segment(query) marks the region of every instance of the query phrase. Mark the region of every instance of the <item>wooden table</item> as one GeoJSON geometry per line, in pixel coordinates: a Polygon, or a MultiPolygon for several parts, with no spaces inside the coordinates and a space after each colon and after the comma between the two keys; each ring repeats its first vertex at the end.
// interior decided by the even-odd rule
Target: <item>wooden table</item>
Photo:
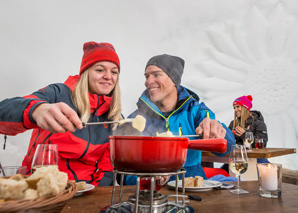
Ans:
{"type": "MultiPolygon", "coordinates": [[[[258,149],[252,148],[251,152],[247,150],[248,160],[248,167],[247,171],[243,174],[241,175],[241,179],[246,181],[251,180],[257,180],[257,169],[256,171],[257,158],[266,158],[266,159],[279,156],[296,153],[296,149],[294,148],[268,148],[258,149]]],[[[202,157],[201,161],[204,162],[217,162],[226,163],[230,162],[228,161],[229,155],[227,155],[224,157],[218,157],[213,154],[210,152],[206,152],[202,151],[202,157]]],[[[231,176],[235,176],[234,175],[231,171],[230,174],[231,176]]]]}
{"type": "MultiPolygon", "coordinates": [[[[258,181],[245,181],[241,183],[241,188],[249,191],[249,194],[238,195],[232,194],[227,190],[218,190],[212,189],[211,191],[199,192],[186,192],[186,195],[198,195],[202,197],[202,201],[198,201],[190,200],[189,206],[191,206],[195,211],[204,213],[207,212],[235,213],[244,212],[266,212],[270,213],[279,212],[297,212],[298,208],[298,185],[294,185],[285,183],[282,183],[282,197],[277,199],[273,198],[264,198],[259,196],[258,181]]],[[[82,212],[95,213],[99,213],[102,208],[111,204],[112,186],[106,187],[97,187],[91,191],[87,192],[80,196],[75,197],[67,202],[62,211],[62,213],[77,213],[82,212]]],[[[135,186],[124,186],[122,201],[127,201],[128,196],[135,194],[135,186]]],[[[165,185],[161,190],[161,194],[175,194],[175,191],[170,189],[165,185]]],[[[116,195],[118,195],[120,186],[116,186],[116,195]]],[[[116,196],[116,201],[118,200],[118,196],[116,196]]]]}

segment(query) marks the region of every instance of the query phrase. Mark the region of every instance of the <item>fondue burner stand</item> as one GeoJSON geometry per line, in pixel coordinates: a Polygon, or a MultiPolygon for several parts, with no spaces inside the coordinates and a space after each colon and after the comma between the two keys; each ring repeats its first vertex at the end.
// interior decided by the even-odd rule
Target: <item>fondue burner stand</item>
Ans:
{"type": "Polygon", "coordinates": [[[147,173],[125,172],[114,170],[113,179],[113,185],[111,206],[105,208],[100,212],[113,213],[132,213],[130,212],[151,213],[189,213],[194,212],[193,208],[185,204],[187,196],[185,196],[185,188],[184,183],[185,171],[186,170],[182,169],[176,172],[156,173],[147,173]],[[160,176],[169,176],[174,174],[176,177],[176,189],[175,187],[176,195],[163,195],[159,192],[161,187],[160,186],[160,176]],[[129,197],[128,201],[122,201],[123,184],[124,180],[124,175],[132,175],[137,176],[136,187],[136,194],[129,197]],[[119,202],[115,204],[115,189],[117,182],[117,174],[121,174],[120,185],[119,198],[119,202]],[[178,190],[178,175],[182,173],[182,193],[183,194],[179,195],[178,190]],[[168,197],[174,197],[176,201],[168,201],[168,197]]]}

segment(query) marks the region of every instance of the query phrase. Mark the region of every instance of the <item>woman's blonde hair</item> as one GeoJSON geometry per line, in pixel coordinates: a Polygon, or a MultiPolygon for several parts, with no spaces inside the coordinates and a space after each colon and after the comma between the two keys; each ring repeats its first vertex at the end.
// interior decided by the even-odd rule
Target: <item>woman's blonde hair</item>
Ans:
{"type": "Polygon", "coordinates": [[[245,124],[248,118],[252,116],[249,110],[244,107],[240,106],[241,108],[241,114],[239,119],[234,113],[234,117],[233,128],[234,129],[238,126],[239,126],[244,129],[245,128],[245,124]]]}
{"type": "MultiPolygon", "coordinates": [[[[88,80],[89,78],[88,69],[82,73],[80,79],[75,87],[73,92],[72,95],[72,99],[82,121],[83,122],[87,122],[89,119],[91,111],[90,108],[89,95],[89,85],[88,80]]],[[[108,96],[112,97],[112,98],[108,115],[108,119],[112,121],[115,121],[123,119],[121,113],[121,105],[120,92],[119,79],[119,75],[118,73],[118,78],[114,88],[108,96]]]]}

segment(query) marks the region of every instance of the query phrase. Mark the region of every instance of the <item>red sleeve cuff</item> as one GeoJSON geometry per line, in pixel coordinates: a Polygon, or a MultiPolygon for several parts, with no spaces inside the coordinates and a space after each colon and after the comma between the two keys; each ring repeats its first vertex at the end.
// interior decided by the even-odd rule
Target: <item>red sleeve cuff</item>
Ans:
{"type": "Polygon", "coordinates": [[[38,128],[38,126],[34,120],[33,120],[32,116],[32,112],[34,108],[40,104],[45,103],[47,102],[40,100],[34,100],[30,102],[28,106],[25,110],[23,114],[23,124],[25,128],[30,129],[34,128],[38,128]]]}

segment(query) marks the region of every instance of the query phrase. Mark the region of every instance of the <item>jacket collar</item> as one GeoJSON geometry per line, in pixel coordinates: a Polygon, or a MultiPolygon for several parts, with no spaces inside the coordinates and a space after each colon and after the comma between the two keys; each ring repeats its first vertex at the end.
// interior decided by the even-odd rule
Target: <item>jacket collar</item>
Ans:
{"type": "MultiPolygon", "coordinates": [[[[183,103],[185,106],[185,102],[188,98],[189,100],[186,102],[195,101],[199,101],[199,96],[190,90],[180,85],[178,88],[177,93],[178,91],[178,97],[177,104],[175,109],[178,109],[183,103]]],[[[138,108],[145,108],[149,107],[150,108],[154,111],[158,113],[162,113],[159,109],[154,103],[150,101],[150,96],[148,91],[146,89],[142,94],[137,103],[138,108]]],[[[183,107],[180,109],[179,110],[183,109],[183,107]]]]}

